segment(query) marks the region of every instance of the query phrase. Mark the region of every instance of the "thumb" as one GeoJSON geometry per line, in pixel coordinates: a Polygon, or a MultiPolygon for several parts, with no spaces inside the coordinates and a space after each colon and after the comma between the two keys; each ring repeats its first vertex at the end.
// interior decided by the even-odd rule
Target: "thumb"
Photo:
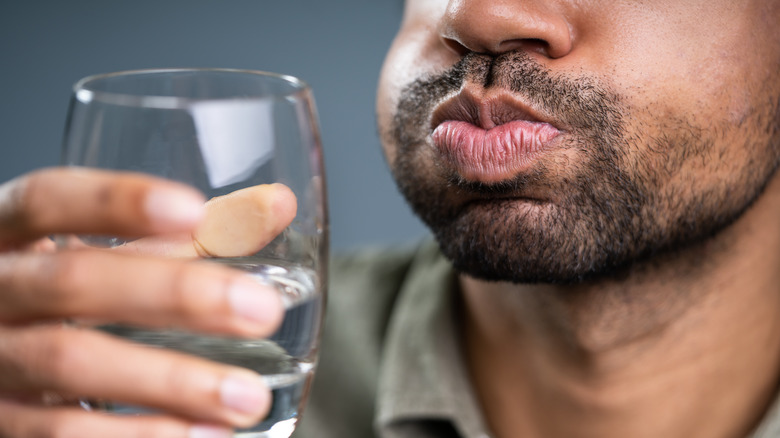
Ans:
{"type": "Polygon", "coordinates": [[[297,198],[287,186],[280,184],[254,186],[239,190],[223,196],[213,198],[206,203],[204,218],[192,234],[180,235],[153,236],[139,239],[116,248],[117,250],[148,255],[191,258],[200,257],[239,257],[254,254],[265,246],[286,228],[293,220],[297,211],[297,198]]]}

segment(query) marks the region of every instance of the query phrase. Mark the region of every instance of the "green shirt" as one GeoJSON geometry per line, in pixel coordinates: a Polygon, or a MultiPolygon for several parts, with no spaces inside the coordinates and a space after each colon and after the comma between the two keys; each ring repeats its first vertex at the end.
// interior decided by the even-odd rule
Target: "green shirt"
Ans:
{"type": "MultiPolygon", "coordinates": [[[[489,438],[490,434],[485,426],[465,369],[460,343],[457,284],[452,266],[442,256],[432,241],[418,247],[402,251],[375,250],[333,260],[331,264],[330,293],[320,360],[309,403],[294,438],[489,438]]],[[[749,438],[780,437],[780,398],[768,412],[763,422],[749,438]]]]}

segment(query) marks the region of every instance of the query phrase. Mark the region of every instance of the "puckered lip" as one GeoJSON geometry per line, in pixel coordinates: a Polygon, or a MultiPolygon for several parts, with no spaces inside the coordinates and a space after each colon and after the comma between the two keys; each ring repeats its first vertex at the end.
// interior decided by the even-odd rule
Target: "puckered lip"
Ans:
{"type": "Polygon", "coordinates": [[[432,113],[430,129],[434,129],[442,123],[448,121],[463,121],[474,125],[486,130],[514,121],[525,121],[533,123],[546,123],[561,131],[565,130],[565,126],[523,101],[522,97],[505,89],[486,89],[481,87],[466,85],[456,94],[437,105],[432,113]]]}

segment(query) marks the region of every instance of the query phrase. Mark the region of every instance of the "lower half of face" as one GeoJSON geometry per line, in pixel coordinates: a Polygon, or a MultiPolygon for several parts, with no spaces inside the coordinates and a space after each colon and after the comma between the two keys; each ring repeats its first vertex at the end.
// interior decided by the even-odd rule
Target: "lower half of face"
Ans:
{"type": "Polygon", "coordinates": [[[458,65],[438,76],[416,80],[403,89],[391,120],[384,120],[383,136],[394,178],[413,209],[433,231],[443,251],[457,269],[476,278],[519,283],[545,282],[562,283],[579,282],[606,275],[661,253],[678,250],[713,236],[740,216],[761,193],[777,168],[780,144],[778,133],[778,93],[759,96],[739,123],[703,112],[674,112],[661,101],[638,103],[597,78],[552,75],[523,54],[505,54],[500,57],[466,56],[458,65]],[[480,165],[481,154],[458,154],[459,141],[436,135],[433,114],[441,102],[461,92],[467,82],[484,88],[503,87],[550,116],[561,127],[541,147],[524,157],[521,164],[498,172],[495,179],[484,169],[476,178],[472,167],[480,165]]]}

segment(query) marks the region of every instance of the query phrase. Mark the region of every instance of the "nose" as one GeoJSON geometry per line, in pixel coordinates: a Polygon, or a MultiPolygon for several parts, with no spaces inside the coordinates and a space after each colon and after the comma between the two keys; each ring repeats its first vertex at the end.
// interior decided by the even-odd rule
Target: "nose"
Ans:
{"type": "Polygon", "coordinates": [[[439,31],[442,39],[447,47],[461,56],[468,52],[499,54],[510,50],[521,49],[539,53],[548,58],[553,59],[563,57],[572,50],[572,33],[568,22],[563,14],[555,9],[554,2],[539,0],[450,0],[440,25],[439,31]]]}

